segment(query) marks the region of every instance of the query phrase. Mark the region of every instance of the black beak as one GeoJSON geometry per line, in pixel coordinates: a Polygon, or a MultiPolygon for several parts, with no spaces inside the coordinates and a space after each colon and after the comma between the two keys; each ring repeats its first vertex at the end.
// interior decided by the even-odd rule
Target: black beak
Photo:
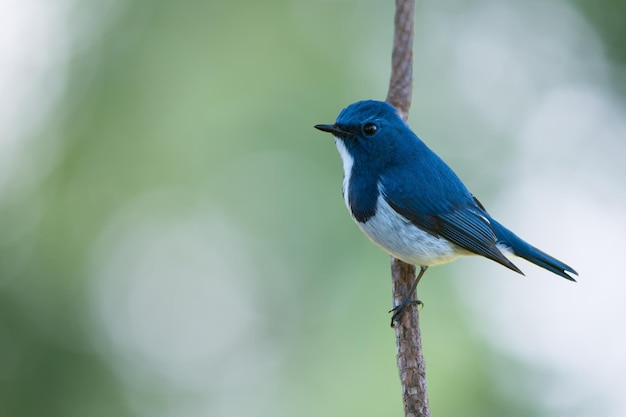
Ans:
{"type": "Polygon", "coordinates": [[[335,136],[339,136],[343,137],[348,136],[352,136],[353,134],[351,132],[345,131],[340,128],[335,124],[334,125],[326,124],[319,124],[314,126],[316,129],[333,134],[335,136]]]}

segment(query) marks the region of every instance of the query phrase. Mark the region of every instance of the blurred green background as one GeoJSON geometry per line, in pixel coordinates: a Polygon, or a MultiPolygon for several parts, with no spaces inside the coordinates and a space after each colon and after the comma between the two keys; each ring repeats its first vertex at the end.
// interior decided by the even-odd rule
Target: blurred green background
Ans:
{"type": "MultiPolygon", "coordinates": [[[[0,13],[0,392],[0,416],[380,416],[402,416],[393,331],[388,327],[391,299],[388,257],[359,233],[342,203],[340,161],[330,137],[312,129],[313,124],[332,122],[341,108],[358,99],[384,99],[389,78],[393,1],[288,1],[6,0],[0,13]]],[[[419,289],[426,306],[421,314],[432,415],[437,416],[624,416],[625,318],[618,261],[626,247],[619,234],[624,232],[626,131],[626,4],[623,0],[569,1],[421,0],[417,2],[414,99],[409,123],[454,168],[495,216],[535,244],[576,267],[582,281],[573,285],[527,263],[517,262],[528,275],[524,279],[484,260],[468,259],[430,270],[419,289]]]]}

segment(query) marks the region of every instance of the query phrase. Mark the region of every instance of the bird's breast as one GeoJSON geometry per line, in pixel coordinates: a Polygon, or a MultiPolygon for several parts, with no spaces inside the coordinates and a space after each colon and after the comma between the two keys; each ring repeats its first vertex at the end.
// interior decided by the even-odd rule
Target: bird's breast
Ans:
{"type": "Polygon", "coordinates": [[[404,217],[395,211],[385,200],[381,192],[379,183],[374,173],[366,167],[359,167],[355,165],[355,160],[341,139],[335,137],[335,144],[342,160],[344,174],[342,190],[345,203],[350,212],[353,219],[364,233],[374,242],[391,255],[408,263],[423,266],[429,266],[450,261],[467,252],[450,242],[446,239],[434,236],[417,227],[404,217]]]}

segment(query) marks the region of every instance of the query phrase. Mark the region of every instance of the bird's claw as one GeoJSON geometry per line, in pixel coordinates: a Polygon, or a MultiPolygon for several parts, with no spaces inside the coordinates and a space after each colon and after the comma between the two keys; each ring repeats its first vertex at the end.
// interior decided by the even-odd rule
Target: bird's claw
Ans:
{"type": "Polygon", "coordinates": [[[423,308],[424,304],[421,300],[417,299],[409,299],[405,299],[398,305],[389,311],[389,313],[393,313],[391,320],[391,327],[394,327],[394,323],[399,320],[408,307],[412,305],[416,305],[423,308]]]}

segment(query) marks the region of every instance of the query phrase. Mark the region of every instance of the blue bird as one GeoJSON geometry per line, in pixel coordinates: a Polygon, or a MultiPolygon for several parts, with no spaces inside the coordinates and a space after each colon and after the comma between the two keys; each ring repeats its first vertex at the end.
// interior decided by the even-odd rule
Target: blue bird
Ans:
{"type": "Polygon", "coordinates": [[[393,310],[392,324],[409,305],[421,302],[410,298],[428,267],[448,262],[465,255],[481,255],[523,275],[522,271],[504,255],[516,255],[571,281],[575,281],[571,274],[578,275],[574,269],[529,244],[492,218],[481,204],[468,190],[451,168],[422,141],[401,118],[393,106],[385,102],[368,100],[353,103],[341,111],[334,124],[318,124],[315,128],[332,134],[343,164],[343,197],[352,217],[362,231],[374,242],[391,255],[407,263],[419,266],[420,270],[407,297],[393,310]]]}

